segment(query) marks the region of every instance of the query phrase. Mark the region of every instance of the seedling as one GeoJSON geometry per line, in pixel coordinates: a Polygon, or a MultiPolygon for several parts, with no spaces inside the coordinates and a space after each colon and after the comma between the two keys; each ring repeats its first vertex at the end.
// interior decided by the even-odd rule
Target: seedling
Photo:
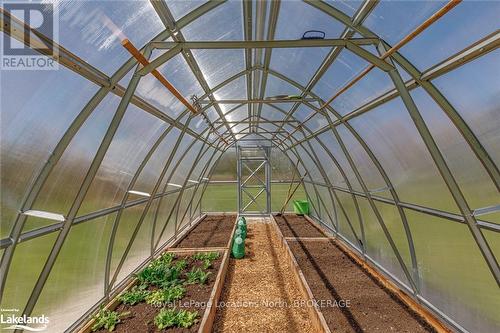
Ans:
{"type": "Polygon", "coordinates": [[[145,300],[145,298],[149,295],[150,291],[146,290],[147,286],[145,285],[141,285],[139,286],[134,286],[131,290],[126,292],[122,294],[119,298],[124,304],[133,305],[134,305],[141,302],[145,300]]]}
{"type": "Polygon", "coordinates": [[[207,252],[205,253],[201,252],[193,255],[191,259],[196,260],[202,261],[202,266],[204,270],[208,269],[212,267],[212,263],[215,259],[219,258],[219,253],[217,252],[207,252]]]}
{"type": "Polygon", "coordinates": [[[198,313],[197,311],[191,312],[184,310],[180,310],[177,315],[176,322],[176,326],[184,328],[188,328],[195,324],[197,321],[198,313]]]}
{"type": "Polygon", "coordinates": [[[173,309],[162,309],[159,313],[154,319],[155,324],[159,330],[162,330],[166,328],[174,326],[176,323],[177,312],[175,308],[171,308],[173,309]]]}
{"type": "Polygon", "coordinates": [[[217,252],[201,252],[194,254],[192,257],[192,259],[197,260],[201,260],[201,261],[205,260],[209,260],[212,261],[218,258],[219,258],[220,254],[217,252]]]}
{"type": "Polygon", "coordinates": [[[160,289],[153,292],[149,294],[146,298],[146,303],[156,307],[160,307],[165,305],[166,303],[170,303],[177,300],[182,299],[185,293],[185,288],[179,285],[175,285],[165,289],[160,289]]]}
{"type": "Polygon", "coordinates": [[[95,323],[92,327],[92,331],[96,331],[103,328],[111,332],[115,329],[116,325],[121,322],[121,318],[128,316],[131,312],[126,312],[119,314],[118,312],[105,309],[101,307],[98,313],[92,317],[95,321],[95,323]]]}
{"type": "Polygon", "coordinates": [[[179,311],[174,308],[170,309],[162,309],[156,317],[155,316],[154,322],[158,329],[161,330],[170,327],[174,327],[189,328],[197,322],[198,312],[191,312],[184,310],[179,311]]]}
{"type": "Polygon", "coordinates": [[[186,275],[187,279],[186,283],[189,284],[199,283],[200,284],[205,284],[208,280],[209,275],[210,276],[211,272],[204,272],[202,269],[193,267],[190,272],[187,272],[186,275]]]}

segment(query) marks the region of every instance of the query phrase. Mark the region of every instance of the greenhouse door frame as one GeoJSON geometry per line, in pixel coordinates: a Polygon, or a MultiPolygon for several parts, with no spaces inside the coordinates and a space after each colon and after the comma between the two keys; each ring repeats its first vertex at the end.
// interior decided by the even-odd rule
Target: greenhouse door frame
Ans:
{"type": "Polygon", "coordinates": [[[271,147],[263,145],[244,145],[246,146],[236,145],[237,156],[238,202],[238,214],[248,216],[268,216],[271,212],[271,170],[270,165],[271,147]],[[264,174],[264,179],[258,175],[263,172],[264,174]],[[262,196],[265,196],[265,201],[262,205],[262,196]],[[251,206],[259,209],[250,210],[251,206]],[[249,193],[254,190],[257,193],[249,193]],[[248,184],[251,181],[255,181],[254,183],[248,184]]]}

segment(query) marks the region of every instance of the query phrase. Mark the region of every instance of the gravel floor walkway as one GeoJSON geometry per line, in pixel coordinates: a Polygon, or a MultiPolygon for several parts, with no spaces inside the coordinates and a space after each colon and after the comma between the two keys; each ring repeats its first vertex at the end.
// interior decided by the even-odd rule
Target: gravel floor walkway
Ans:
{"type": "Polygon", "coordinates": [[[214,332],[310,332],[312,325],[308,317],[307,307],[299,305],[305,301],[298,289],[291,270],[280,247],[278,238],[268,218],[248,219],[248,236],[246,242],[246,255],[244,259],[237,260],[231,259],[214,326],[214,332]]]}

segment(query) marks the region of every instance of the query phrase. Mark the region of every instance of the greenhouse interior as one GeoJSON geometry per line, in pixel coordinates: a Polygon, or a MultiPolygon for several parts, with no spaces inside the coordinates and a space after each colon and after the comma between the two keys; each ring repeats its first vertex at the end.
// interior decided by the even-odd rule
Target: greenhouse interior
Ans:
{"type": "Polygon", "coordinates": [[[500,332],[500,1],[278,0],[38,0],[2,0],[1,5],[1,128],[0,331],[12,332],[500,332]]]}

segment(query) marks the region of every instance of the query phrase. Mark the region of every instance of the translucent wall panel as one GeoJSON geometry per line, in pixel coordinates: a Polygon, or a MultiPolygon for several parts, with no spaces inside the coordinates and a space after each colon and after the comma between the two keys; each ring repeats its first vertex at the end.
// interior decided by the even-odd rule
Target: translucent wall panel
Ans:
{"type": "Polygon", "coordinates": [[[496,163],[500,166],[500,137],[499,133],[500,125],[500,117],[498,117],[498,106],[500,103],[500,95],[499,91],[500,83],[500,68],[498,60],[500,52],[498,49],[433,81],[437,87],[452,104],[467,123],[496,163]]]}
{"type": "Polygon", "coordinates": [[[305,190],[307,199],[309,202],[310,207],[309,207],[311,215],[320,218],[323,207],[320,207],[320,202],[316,190],[315,192],[315,187],[310,183],[305,182],[304,185],[305,190]]]}
{"type": "Polygon", "coordinates": [[[367,151],[363,148],[361,144],[349,130],[343,125],[341,125],[336,127],[343,142],[363,180],[369,191],[376,191],[376,195],[387,197],[391,197],[388,189],[382,191],[382,189],[387,188],[387,185],[382,176],[369,156],[367,151]]]}
{"type": "Polygon", "coordinates": [[[329,225],[331,229],[334,229],[335,222],[337,218],[337,213],[336,209],[334,205],[333,195],[331,195],[329,189],[324,186],[316,186],[319,194],[322,209],[321,212],[322,214],[321,219],[325,224],[329,225]]]}
{"type": "Polygon", "coordinates": [[[295,181],[300,180],[300,175],[298,175],[295,166],[289,158],[285,153],[278,149],[271,149],[271,179],[274,181],[291,181],[294,177],[295,173],[295,181]]]}
{"type": "Polygon", "coordinates": [[[356,207],[353,199],[351,195],[347,193],[336,191],[337,196],[339,201],[336,203],[338,212],[337,217],[338,232],[349,240],[356,248],[360,249],[360,241],[362,237],[360,226],[360,222],[356,207]]]}
{"type": "MultiPolygon", "coordinates": [[[[475,155],[461,134],[439,107],[426,93],[422,88],[412,91],[412,96],[417,104],[437,143],[469,204],[472,209],[476,209],[495,205],[500,202],[500,194],[480,162],[475,155]]],[[[500,219],[492,222],[500,223],[500,219]]]]}
{"type": "Polygon", "coordinates": [[[500,2],[496,1],[464,1],[454,8],[449,14],[445,15],[433,24],[399,51],[422,71],[458,52],[498,29],[498,13],[500,13],[500,2]]]}
{"type": "Polygon", "coordinates": [[[318,141],[313,139],[314,140],[310,140],[310,143],[314,150],[314,151],[318,158],[329,180],[330,184],[342,187],[347,189],[346,183],[341,173],[337,167],[334,163],[332,159],[328,154],[323,147],[318,141]]]}
{"type": "Polygon", "coordinates": [[[182,194],[182,196],[178,204],[177,213],[177,219],[176,226],[178,232],[185,224],[190,222],[190,211],[189,213],[190,206],[190,202],[192,198],[194,187],[195,186],[190,186],[192,187],[185,188],[182,194]]]}
{"type": "MultiPolygon", "coordinates": [[[[285,183],[281,184],[273,183],[271,186],[271,209],[274,213],[280,211],[288,197],[291,193],[297,184],[293,183],[289,193],[290,183],[285,183]]],[[[302,185],[300,185],[295,192],[291,197],[289,201],[285,207],[285,211],[293,211],[293,200],[305,200],[307,199],[302,185]]]]}
{"type": "MultiPolygon", "coordinates": [[[[402,217],[399,212],[396,206],[391,204],[387,204],[375,201],[375,205],[379,212],[385,225],[387,228],[401,256],[409,271],[412,272],[412,264],[409,244],[405,229],[402,221],[402,217]]],[[[373,247],[377,247],[379,242],[383,242],[378,238],[386,238],[378,222],[376,227],[367,223],[365,231],[368,246],[373,247]]],[[[399,269],[399,263],[395,262],[391,263],[399,269]]],[[[383,253],[378,253],[378,255],[383,255],[383,253]]]]}
{"type": "Polygon", "coordinates": [[[131,105],[130,105],[127,110],[95,177],[79,212],[79,216],[100,209],[107,208],[118,204],[122,199],[132,178],[151,147],[168,125],[158,119],[131,105]]]}
{"type": "Polygon", "coordinates": [[[120,1],[113,0],[100,2],[98,7],[94,1],[63,1],[57,2],[60,12],[60,44],[83,59],[109,75],[118,69],[131,56],[120,43],[123,39],[128,38],[139,48],[163,30],[164,26],[151,5],[148,1],[134,1],[130,0],[120,1]]]}
{"type": "Polygon", "coordinates": [[[205,191],[204,195],[202,199],[202,212],[232,212],[237,211],[237,183],[213,183],[208,185],[205,191]]]}
{"type": "MultiPolygon", "coordinates": [[[[180,132],[179,130],[174,128],[167,134],[148,161],[143,169],[140,174],[134,186],[134,190],[149,193],[151,192],[160,174],[165,162],[171,154],[171,151],[180,132]]],[[[130,195],[129,199],[133,199],[134,197],[130,195]]]]}
{"type": "MultiPolygon", "coordinates": [[[[333,156],[345,174],[349,183],[354,190],[362,191],[361,186],[358,181],[342,149],[333,133],[329,132],[325,132],[317,137],[327,148],[333,156]]],[[[337,185],[341,181],[341,187],[348,188],[345,178],[337,181],[337,185]],[[343,185],[342,187],[342,183],[346,183],[343,185]]]]}
{"type": "MultiPolygon", "coordinates": [[[[69,211],[80,188],[87,171],[93,160],[96,152],[106,132],[119,101],[114,95],[108,95],[99,105],[90,116],[76,134],[52,171],[42,189],[38,198],[32,208],[59,213],[66,215],[69,211]]],[[[25,224],[24,232],[33,228],[53,223],[53,221],[47,220],[41,220],[34,224],[25,224]]]]}
{"type": "Polygon", "coordinates": [[[47,329],[51,332],[62,332],[102,298],[104,294],[104,277],[107,248],[112,227],[116,214],[113,214],[73,226],[60,252],[33,312],[34,316],[43,314],[51,318],[47,329]]]}
{"type": "Polygon", "coordinates": [[[317,161],[313,161],[314,156],[307,151],[306,153],[306,148],[309,149],[308,145],[302,146],[300,145],[294,148],[296,152],[301,159],[301,162],[307,170],[308,174],[305,179],[311,179],[316,182],[324,184],[325,183],[325,179],[316,165],[317,161]]]}
{"type": "Polygon", "coordinates": [[[1,80],[2,89],[0,95],[2,111],[1,132],[1,186],[2,190],[1,213],[2,228],[0,234],[3,239],[9,233],[16,214],[21,207],[21,201],[26,193],[27,187],[35,178],[69,125],[97,90],[97,87],[84,79],[65,69],[62,68],[56,71],[2,71],[1,80]]]}
{"type": "Polygon", "coordinates": [[[16,247],[6,281],[4,293],[1,302],[0,306],[5,309],[11,309],[16,308],[22,310],[25,306],[41,271],[57,237],[57,233],[53,233],[18,244],[16,247]]]}
{"type": "MultiPolygon", "coordinates": [[[[382,228],[376,217],[376,216],[367,199],[360,197],[356,197],[360,208],[365,234],[365,249],[368,255],[383,267],[398,278],[403,283],[408,284],[407,280],[392,248],[387,238],[384,233],[382,228]]],[[[392,219],[390,208],[388,208],[384,214],[386,218],[392,219]]],[[[397,247],[401,255],[405,255],[401,251],[405,249],[404,244],[402,248],[397,247]]],[[[405,264],[410,271],[412,265],[408,266],[409,261],[406,259],[405,264]]],[[[391,222],[394,226],[393,230],[401,231],[395,227],[397,222],[391,222]]]]}
{"type": "Polygon", "coordinates": [[[470,332],[497,332],[500,327],[500,319],[497,314],[500,306],[500,291],[498,287],[466,225],[453,222],[408,210],[407,213],[415,242],[417,258],[422,281],[421,292],[423,296],[470,332]]]}
{"type": "Polygon", "coordinates": [[[224,153],[216,163],[213,170],[211,171],[210,180],[232,180],[237,181],[237,172],[236,170],[237,166],[237,162],[236,151],[234,148],[230,148],[224,153]]]}
{"type": "Polygon", "coordinates": [[[170,240],[175,234],[175,223],[176,213],[174,209],[174,204],[179,194],[179,190],[175,193],[164,196],[158,204],[157,209],[155,213],[155,233],[154,231],[155,239],[155,245],[158,241],[160,246],[170,240]]]}
{"type": "Polygon", "coordinates": [[[353,119],[349,122],[365,141],[378,159],[391,180],[402,201],[453,212],[459,212],[434,163],[401,100],[396,99],[353,119]]]}
{"type": "MultiPolygon", "coordinates": [[[[117,229],[116,228],[115,240],[113,244],[113,250],[111,263],[110,270],[110,275],[113,276],[124,253],[127,246],[138,223],[146,204],[142,204],[127,208],[122,212],[117,229]]],[[[149,244],[148,240],[144,240],[146,244],[149,244]]]]}

